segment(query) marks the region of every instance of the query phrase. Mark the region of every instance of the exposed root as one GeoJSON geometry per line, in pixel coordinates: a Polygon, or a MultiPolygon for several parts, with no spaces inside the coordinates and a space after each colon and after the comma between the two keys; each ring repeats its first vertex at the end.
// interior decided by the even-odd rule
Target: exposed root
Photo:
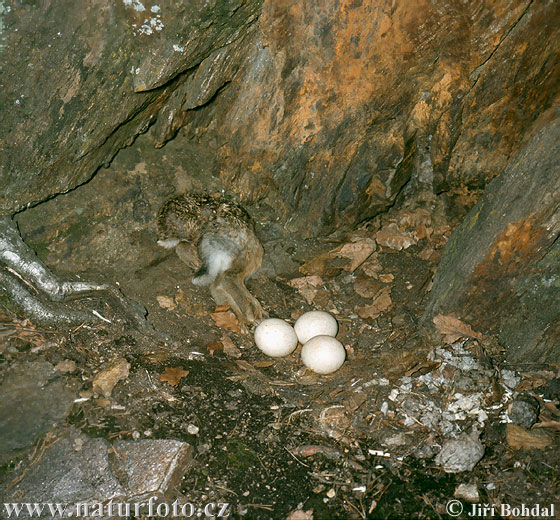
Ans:
{"type": "Polygon", "coordinates": [[[61,280],[44,265],[32,249],[27,246],[22,239],[13,220],[6,216],[0,216],[0,301],[29,317],[32,321],[46,326],[77,325],[84,323],[92,324],[107,320],[94,310],[80,310],[70,308],[65,302],[71,299],[102,291],[115,301],[131,324],[145,331],[154,331],[146,319],[146,310],[139,304],[125,297],[118,288],[111,285],[91,282],[61,280]]]}

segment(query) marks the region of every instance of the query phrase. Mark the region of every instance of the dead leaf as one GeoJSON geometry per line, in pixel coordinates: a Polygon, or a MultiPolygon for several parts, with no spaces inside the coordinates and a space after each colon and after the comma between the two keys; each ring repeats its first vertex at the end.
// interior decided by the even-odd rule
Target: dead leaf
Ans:
{"type": "MultiPolygon", "coordinates": [[[[230,311],[217,311],[219,312],[210,313],[210,315],[214,321],[217,326],[235,332],[239,332],[240,328],[239,323],[234,313],[230,311]]],[[[224,306],[221,306],[216,309],[224,307],[224,306]]],[[[225,306],[226,308],[230,307],[225,306]]]]}
{"type": "Polygon", "coordinates": [[[235,358],[241,358],[242,354],[241,350],[236,346],[232,340],[229,335],[224,333],[221,338],[221,341],[223,345],[223,349],[224,353],[230,357],[235,358]]]}
{"type": "Polygon", "coordinates": [[[544,449],[552,444],[552,437],[547,432],[540,430],[528,430],[517,425],[509,423],[506,428],[506,438],[509,445],[515,449],[544,449]]]}
{"type": "Polygon", "coordinates": [[[482,339],[483,335],[473,330],[470,325],[466,324],[454,316],[439,314],[433,317],[433,322],[438,332],[444,336],[444,341],[447,345],[455,342],[461,338],[469,337],[470,338],[482,339]]]}
{"type": "Polygon", "coordinates": [[[120,380],[128,378],[130,365],[124,358],[121,358],[112,363],[109,367],[101,371],[94,377],[93,384],[93,392],[104,394],[103,395],[108,398],[111,394],[113,389],[120,380]]]}
{"type": "Polygon", "coordinates": [[[325,271],[327,262],[330,258],[330,253],[324,253],[315,257],[304,264],[300,266],[299,270],[302,274],[310,276],[316,275],[321,276],[325,271]]]}
{"type": "Polygon", "coordinates": [[[217,340],[216,340],[209,342],[206,346],[211,356],[212,358],[213,356],[215,351],[223,350],[224,346],[222,342],[217,340]]]}
{"type": "Polygon", "coordinates": [[[356,279],[354,283],[354,291],[359,295],[365,298],[372,298],[377,295],[383,286],[379,281],[369,277],[363,275],[359,275],[356,279]]]}
{"type": "Polygon", "coordinates": [[[376,249],[376,241],[370,238],[360,238],[352,242],[347,243],[331,251],[330,254],[337,257],[350,258],[350,263],[342,267],[349,272],[353,272],[369,258],[376,249]]]}
{"type": "Polygon", "coordinates": [[[391,283],[394,279],[394,275],[390,273],[386,273],[384,274],[380,274],[379,276],[379,280],[384,283],[391,283]]]}
{"type": "Polygon", "coordinates": [[[252,364],[256,367],[259,368],[266,368],[271,366],[275,364],[276,362],[277,361],[267,360],[259,360],[261,361],[256,361],[252,364]]]}
{"type": "Polygon", "coordinates": [[[357,307],[356,310],[357,314],[363,319],[370,318],[374,319],[387,310],[391,307],[392,303],[391,296],[390,298],[391,289],[390,287],[386,287],[380,291],[378,295],[371,304],[361,307],[357,307]]]}
{"type": "Polygon", "coordinates": [[[173,310],[177,307],[176,306],[174,299],[170,297],[162,295],[159,295],[155,297],[161,307],[169,310],[173,310]]]}
{"type": "Polygon", "coordinates": [[[551,428],[560,431],[560,421],[542,421],[536,424],[535,423],[534,428],[551,428]]]}
{"type": "Polygon", "coordinates": [[[304,297],[308,304],[312,303],[317,292],[319,287],[323,286],[323,281],[321,277],[314,275],[315,276],[310,276],[295,278],[288,281],[288,285],[294,288],[304,297]]]}
{"type": "Polygon", "coordinates": [[[404,211],[400,212],[397,218],[399,227],[402,229],[411,229],[415,228],[420,225],[427,227],[431,225],[432,221],[431,213],[427,210],[422,208],[419,208],[412,212],[408,211],[404,211]]]}
{"type": "Polygon", "coordinates": [[[178,385],[181,379],[189,374],[189,370],[186,370],[181,367],[166,367],[165,372],[160,375],[160,381],[165,382],[174,387],[178,385]]]}
{"type": "Polygon", "coordinates": [[[376,240],[379,245],[398,251],[406,249],[417,242],[410,233],[402,231],[399,228],[396,223],[389,223],[376,233],[376,240]]]}
{"type": "Polygon", "coordinates": [[[429,361],[425,361],[420,363],[417,363],[405,372],[405,376],[410,377],[418,377],[425,374],[429,373],[435,370],[441,366],[442,362],[429,361]]]}
{"type": "Polygon", "coordinates": [[[380,263],[379,257],[379,253],[373,253],[366,262],[362,263],[361,269],[364,273],[366,275],[373,278],[378,278],[378,273],[382,271],[383,269],[380,263]]]}
{"type": "Polygon", "coordinates": [[[431,257],[434,252],[433,246],[429,245],[428,245],[417,255],[420,259],[428,261],[431,257]]]}

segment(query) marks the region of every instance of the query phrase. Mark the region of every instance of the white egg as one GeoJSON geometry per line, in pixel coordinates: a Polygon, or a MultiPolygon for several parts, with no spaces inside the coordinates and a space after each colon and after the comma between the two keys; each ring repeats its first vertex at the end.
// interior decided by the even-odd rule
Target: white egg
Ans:
{"type": "Polygon", "coordinates": [[[343,345],[333,337],[324,335],[320,335],[314,337],[303,345],[301,353],[301,359],[304,365],[313,371],[319,374],[329,374],[334,372],[340,368],[344,362],[346,356],[346,352],[343,345]]]}
{"type": "Polygon", "coordinates": [[[335,337],[338,330],[338,324],[335,318],[329,313],[321,311],[312,311],[303,314],[296,322],[294,326],[295,331],[300,342],[303,345],[312,338],[319,335],[323,335],[335,337]]]}
{"type": "Polygon", "coordinates": [[[260,350],[267,355],[273,357],[283,357],[293,352],[297,345],[298,339],[293,327],[283,319],[271,318],[263,320],[256,328],[254,335],[255,343],[260,350]]]}

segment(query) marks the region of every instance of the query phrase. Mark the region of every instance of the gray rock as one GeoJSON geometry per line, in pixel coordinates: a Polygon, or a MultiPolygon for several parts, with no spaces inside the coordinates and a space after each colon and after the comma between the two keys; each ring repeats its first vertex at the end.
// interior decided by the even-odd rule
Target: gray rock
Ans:
{"type": "MultiPolygon", "coordinates": [[[[164,499],[168,492],[175,487],[184,474],[193,450],[189,444],[174,440],[119,441],[112,445],[106,440],[91,438],[73,428],[54,430],[50,435],[48,446],[39,460],[33,460],[25,467],[19,469],[18,474],[9,476],[8,481],[23,477],[17,484],[0,492],[0,502],[9,503],[32,502],[61,503],[76,516],[77,511],[75,507],[76,503],[87,503],[92,508],[107,504],[110,500],[122,502],[140,502],[152,496],[164,499]]],[[[82,513],[81,517],[94,517],[97,512],[90,509],[88,514],[82,513]]],[[[25,513],[18,518],[28,518],[25,513]]]]}
{"type": "Polygon", "coordinates": [[[69,410],[74,397],[74,392],[68,386],[64,379],[58,378],[53,366],[49,363],[41,361],[16,364],[9,368],[0,389],[0,464],[6,463],[9,459],[31,446],[40,435],[65,418],[69,410]]]}
{"type": "Polygon", "coordinates": [[[469,212],[463,222],[453,233],[447,243],[435,277],[431,297],[424,318],[430,320],[439,313],[460,315],[465,322],[484,334],[496,334],[502,344],[507,346],[508,359],[513,362],[556,362],[560,360],[560,349],[556,348],[560,339],[560,301],[558,294],[560,283],[560,175],[560,114],[557,109],[543,119],[538,130],[510,160],[502,173],[489,184],[482,198],[469,212]]]}
{"type": "Polygon", "coordinates": [[[464,471],[471,471],[474,467],[483,457],[485,448],[479,438],[479,433],[475,430],[469,434],[465,433],[454,439],[447,440],[438,454],[435,459],[436,464],[440,465],[445,472],[450,473],[458,473],[464,471]]]}
{"type": "MultiPolygon", "coordinates": [[[[5,151],[0,160],[0,212],[9,214],[68,190],[88,180],[101,165],[109,163],[118,150],[128,145],[155,121],[164,106],[161,122],[169,121],[186,100],[188,110],[204,104],[225,84],[230,81],[250,45],[244,39],[260,9],[260,0],[224,2],[217,9],[214,2],[185,3],[162,0],[155,6],[145,6],[140,2],[110,2],[101,6],[88,3],[15,4],[2,15],[2,41],[0,45],[3,71],[0,93],[2,138],[0,145],[5,151]]],[[[173,131],[164,126],[157,132],[164,135],[173,131]]]]}
{"type": "Polygon", "coordinates": [[[508,413],[509,417],[514,424],[521,426],[525,428],[530,428],[537,420],[539,414],[540,406],[537,399],[529,395],[521,394],[514,400],[508,413]]]}

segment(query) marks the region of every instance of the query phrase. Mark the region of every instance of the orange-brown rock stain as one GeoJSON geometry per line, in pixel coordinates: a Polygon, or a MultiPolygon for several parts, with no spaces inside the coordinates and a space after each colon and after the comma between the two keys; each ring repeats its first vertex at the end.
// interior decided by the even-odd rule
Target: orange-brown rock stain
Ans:
{"type": "Polygon", "coordinates": [[[516,296],[512,286],[513,278],[528,276],[536,269],[535,263],[544,255],[551,243],[551,239],[545,227],[541,225],[543,215],[537,213],[526,219],[516,222],[509,223],[495,240],[491,249],[484,259],[478,265],[474,271],[470,291],[467,297],[466,308],[470,319],[478,324],[480,328],[487,331],[494,332],[499,328],[499,323],[496,323],[495,316],[508,311],[508,307],[513,309],[516,296]]]}

